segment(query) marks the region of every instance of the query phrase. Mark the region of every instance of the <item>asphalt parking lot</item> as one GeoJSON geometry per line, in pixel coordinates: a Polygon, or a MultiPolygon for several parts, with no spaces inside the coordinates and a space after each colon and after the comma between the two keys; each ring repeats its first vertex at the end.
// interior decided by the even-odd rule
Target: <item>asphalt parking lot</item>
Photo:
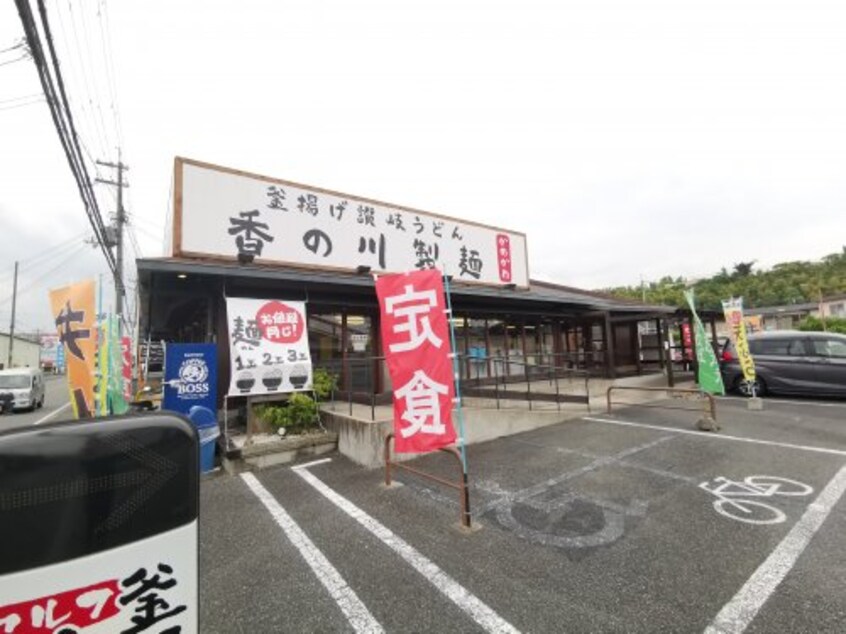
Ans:
{"type": "MultiPolygon", "coordinates": [[[[846,403],[765,401],[764,412],[749,412],[743,399],[721,399],[718,406],[720,433],[696,432],[693,413],[651,408],[624,408],[469,447],[472,509],[476,532],[458,530],[459,508],[457,493],[402,471],[394,475],[404,486],[384,487],[382,470],[365,471],[341,457],[236,477],[222,476],[203,482],[201,494],[201,630],[207,632],[313,631],[462,632],[844,632],[846,623],[846,403]]],[[[439,453],[415,460],[416,467],[455,479],[455,460],[439,453]]]]}

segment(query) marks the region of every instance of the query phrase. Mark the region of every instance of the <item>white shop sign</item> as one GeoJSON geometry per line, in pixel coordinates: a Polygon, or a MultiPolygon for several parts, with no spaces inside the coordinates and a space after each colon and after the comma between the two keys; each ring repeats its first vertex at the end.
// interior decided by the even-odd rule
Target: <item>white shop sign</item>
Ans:
{"type": "Polygon", "coordinates": [[[176,186],[172,256],[236,258],[240,255],[251,257],[256,261],[353,271],[367,266],[373,272],[401,272],[427,268],[439,268],[458,281],[526,287],[529,283],[526,235],[348,195],[176,158],[176,186]]]}
{"type": "Polygon", "coordinates": [[[164,631],[180,631],[184,634],[196,632],[198,597],[197,543],[198,525],[195,521],[180,528],[106,551],[0,578],[0,632],[78,632],[88,634],[105,634],[117,632],[164,631]]]}
{"type": "Polygon", "coordinates": [[[227,317],[230,348],[231,376],[228,394],[232,396],[245,396],[310,390],[312,386],[312,366],[309,351],[305,303],[297,301],[233,298],[227,298],[227,317]]]}

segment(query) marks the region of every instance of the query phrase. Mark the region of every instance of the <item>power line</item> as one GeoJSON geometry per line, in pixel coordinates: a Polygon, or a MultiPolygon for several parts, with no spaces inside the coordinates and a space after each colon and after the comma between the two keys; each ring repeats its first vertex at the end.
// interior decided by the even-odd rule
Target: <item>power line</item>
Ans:
{"type": "MultiPolygon", "coordinates": [[[[29,281],[24,289],[18,292],[16,296],[20,297],[36,289],[38,284],[63,267],[80,252],[85,248],[84,245],[80,245],[59,262],[52,268],[42,274],[33,280],[29,281]]],[[[0,306],[4,305],[12,301],[11,297],[4,300],[0,300],[0,306]]]]}
{"type": "Polygon", "coordinates": [[[29,106],[34,105],[41,103],[46,102],[43,96],[42,97],[26,102],[19,103],[10,105],[0,106],[0,111],[10,110],[29,106]]]}
{"type": "Polygon", "coordinates": [[[20,39],[17,43],[10,47],[4,49],[0,49],[0,54],[13,51],[15,50],[19,50],[23,48],[25,51],[25,41],[20,39]]]}
{"type": "MultiPolygon", "coordinates": [[[[89,71],[94,65],[94,60],[83,60],[81,47],[75,25],[74,14],[70,3],[68,3],[68,17],[75,46],[72,46],[61,8],[61,3],[57,3],[56,12],[65,52],[64,65],[77,90],[75,92],[82,96],[78,99],[74,99],[74,104],[78,111],[79,119],[84,123],[89,135],[97,145],[95,149],[98,154],[105,154],[109,152],[109,147],[102,123],[98,127],[96,117],[90,105],[96,96],[92,93],[88,79],[89,71]]],[[[87,147],[83,143],[83,147],[93,166],[94,161],[87,147]]]]}
{"type": "Polygon", "coordinates": [[[0,100],[0,104],[12,103],[14,102],[31,99],[33,98],[42,99],[44,98],[43,94],[39,93],[33,93],[33,94],[11,98],[10,99],[0,100]]]}
{"type": "Polygon", "coordinates": [[[19,57],[18,58],[0,63],[0,67],[8,65],[22,61],[30,59],[27,55],[23,55],[19,57]]]}
{"type": "Polygon", "coordinates": [[[135,253],[138,258],[143,258],[143,254],[138,243],[136,234],[135,233],[135,225],[128,223],[129,230],[130,242],[135,253]]]}
{"type": "Polygon", "coordinates": [[[116,74],[113,62],[113,56],[109,53],[112,49],[111,31],[109,23],[108,6],[104,0],[101,0],[99,5],[97,14],[100,28],[101,42],[104,58],[106,62],[108,84],[110,93],[112,114],[114,119],[118,140],[118,145],[123,148],[122,137],[123,139],[120,115],[118,105],[118,94],[116,78],[116,74]],[[105,40],[108,39],[108,47],[105,40]]]}
{"type": "MultiPolygon", "coordinates": [[[[96,73],[93,77],[93,81],[98,98],[93,105],[96,109],[99,122],[107,139],[106,126],[101,106],[102,99],[99,98],[102,93],[100,87],[100,82],[104,73],[96,73]]],[[[83,37],[88,55],[89,59],[94,59],[91,47],[91,37],[89,36],[88,17],[88,13],[85,9],[87,3],[80,3],[83,37]]],[[[119,139],[115,139],[114,146],[106,149],[104,155],[111,154],[115,147],[120,147],[119,139]]],[[[106,68],[107,73],[109,68],[106,68]]],[[[114,133],[117,134],[117,129],[114,133]]]]}
{"type": "MultiPolygon", "coordinates": [[[[68,250],[77,246],[85,244],[82,239],[86,232],[83,232],[46,250],[26,258],[18,260],[22,267],[24,266],[29,270],[36,269],[63,255],[68,250]]],[[[0,282],[4,282],[11,278],[11,275],[7,274],[0,278],[0,282]]]]}
{"type": "Polygon", "coordinates": [[[53,69],[51,74],[36,23],[28,0],[15,0],[28,45],[33,57],[51,114],[65,154],[75,179],[92,228],[110,269],[114,273],[116,267],[114,257],[105,242],[105,228],[96,198],[93,194],[91,182],[79,145],[78,138],[53,43],[46,11],[43,0],[38,0],[38,7],[45,39],[49,50],[53,69]],[[62,100],[57,95],[57,88],[62,100]]]}

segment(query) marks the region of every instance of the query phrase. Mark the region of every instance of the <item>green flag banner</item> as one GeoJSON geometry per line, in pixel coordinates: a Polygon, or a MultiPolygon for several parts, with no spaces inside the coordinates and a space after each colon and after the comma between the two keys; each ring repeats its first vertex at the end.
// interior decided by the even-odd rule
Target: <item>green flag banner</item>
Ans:
{"type": "Polygon", "coordinates": [[[684,292],[695,322],[695,344],[698,367],[698,382],[701,389],[707,393],[725,395],[725,390],[718,362],[712,347],[709,343],[705,329],[695,309],[693,289],[684,292]]]}
{"type": "Polygon", "coordinates": [[[110,315],[108,319],[108,372],[107,393],[109,406],[112,414],[123,414],[127,412],[129,407],[124,396],[124,391],[122,367],[123,362],[122,353],[119,337],[118,318],[110,315]]]}

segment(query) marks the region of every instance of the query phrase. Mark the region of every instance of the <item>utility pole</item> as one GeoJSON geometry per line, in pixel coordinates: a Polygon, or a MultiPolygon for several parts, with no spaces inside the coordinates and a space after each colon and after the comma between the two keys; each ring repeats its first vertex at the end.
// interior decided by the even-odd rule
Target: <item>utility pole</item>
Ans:
{"type": "Polygon", "coordinates": [[[130,186],[124,182],[123,175],[129,168],[121,162],[121,153],[118,149],[118,164],[104,161],[95,161],[99,165],[110,167],[117,170],[117,182],[97,177],[95,181],[117,187],[117,209],[113,236],[108,237],[109,242],[107,246],[116,246],[116,267],[114,279],[116,298],[115,304],[118,321],[118,336],[121,337],[123,316],[123,298],[125,291],[123,276],[123,229],[126,222],[126,217],[123,205],[123,188],[130,186]]]}
{"type": "Polygon", "coordinates": [[[10,336],[8,352],[8,359],[7,368],[12,368],[16,315],[16,300],[19,262],[15,261],[14,272],[13,290],[11,312],[10,336]]]}

